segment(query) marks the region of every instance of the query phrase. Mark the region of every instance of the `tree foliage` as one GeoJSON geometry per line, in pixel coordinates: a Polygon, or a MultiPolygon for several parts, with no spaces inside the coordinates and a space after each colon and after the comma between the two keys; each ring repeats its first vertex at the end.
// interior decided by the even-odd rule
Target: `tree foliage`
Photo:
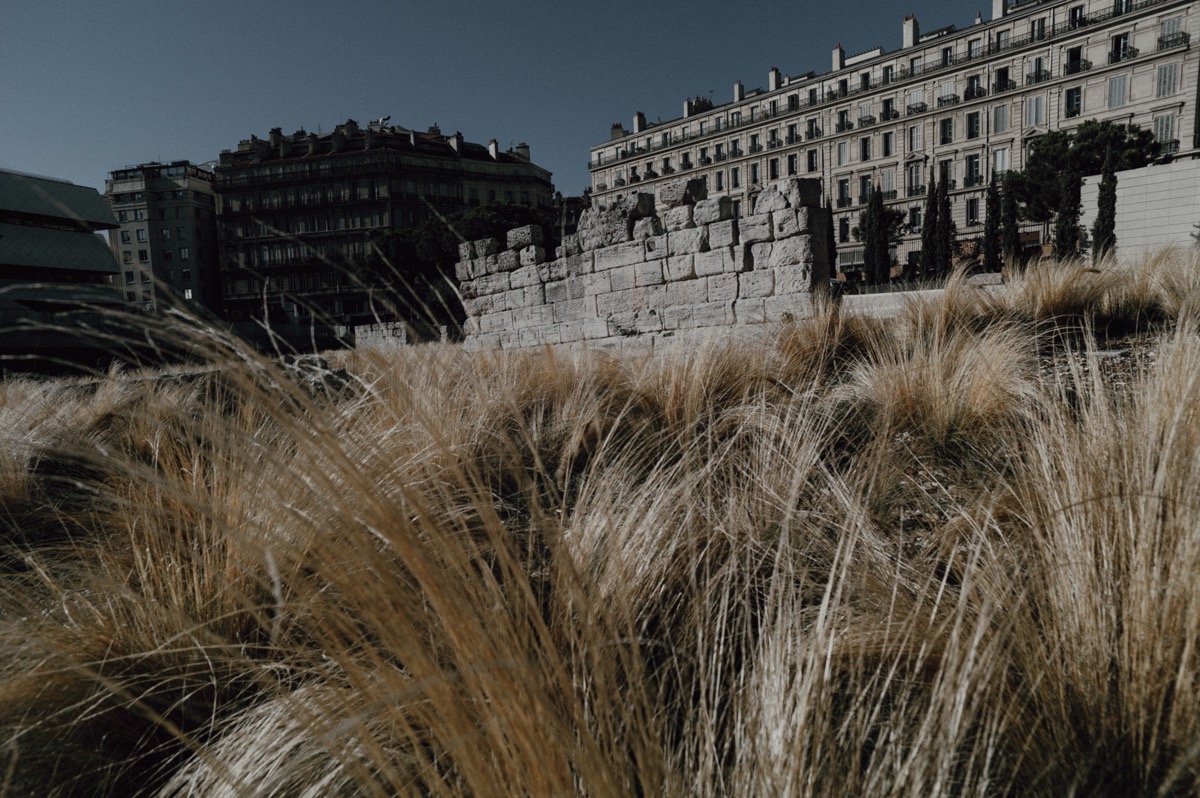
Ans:
{"type": "Polygon", "coordinates": [[[1056,257],[1061,260],[1078,257],[1080,232],[1079,219],[1081,212],[1081,176],[1075,169],[1073,164],[1069,162],[1066,169],[1061,173],[1059,181],[1059,198],[1060,204],[1055,213],[1054,242],[1054,252],[1056,257]]]}
{"type": "Polygon", "coordinates": [[[1046,223],[1064,203],[1061,175],[1071,169],[1080,176],[1100,174],[1108,153],[1112,154],[1114,171],[1139,168],[1147,165],[1161,153],[1161,146],[1150,132],[1135,125],[1088,120],[1073,131],[1055,131],[1042,135],[1033,141],[1024,171],[1014,180],[1024,219],[1046,223]]]}
{"type": "Polygon", "coordinates": [[[1017,174],[1011,171],[1006,173],[1002,181],[1001,212],[1001,248],[1003,257],[1006,262],[1013,264],[1019,264],[1022,257],[1022,249],[1018,219],[1018,200],[1016,184],[1017,174]]]}
{"type": "Polygon", "coordinates": [[[948,180],[943,180],[939,183],[936,197],[937,211],[937,217],[935,231],[935,277],[942,278],[949,276],[952,268],[957,236],[956,226],[953,219],[950,201],[948,180]]]}
{"type": "MultiPolygon", "coordinates": [[[[864,252],[864,264],[868,282],[874,284],[885,283],[890,280],[891,264],[891,234],[889,215],[883,201],[883,193],[878,189],[872,189],[867,208],[860,217],[860,226],[863,232],[864,252]]],[[[904,214],[896,212],[902,220],[904,214]]]]}
{"type": "Polygon", "coordinates": [[[1098,190],[1097,213],[1092,229],[1093,249],[1093,260],[1099,260],[1110,256],[1115,252],[1116,242],[1115,230],[1116,214],[1116,196],[1117,180],[1110,149],[1106,156],[1102,171],[1102,176],[1098,190]]]}
{"type": "Polygon", "coordinates": [[[938,220],[937,184],[934,171],[931,167],[929,183],[927,187],[921,234],[920,276],[927,279],[935,277],[937,269],[937,245],[936,240],[938,220]]]}
{"type": "Polygon", "coordinates": [[[985,198],[985,219],[982,246],[983,269],[988,272],[999,272],[1002,266],[1001,249],[1001,202],[998,177],[993,172],[987,188],[985,198]]]}

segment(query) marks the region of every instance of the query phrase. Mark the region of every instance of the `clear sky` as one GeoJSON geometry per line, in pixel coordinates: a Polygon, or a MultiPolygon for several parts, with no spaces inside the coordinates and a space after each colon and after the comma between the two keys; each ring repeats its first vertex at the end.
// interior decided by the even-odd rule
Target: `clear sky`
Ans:
{"type": "Polygon", "coordinates": [[[634,111],[644,111],[650,120],[679,117],[685,97],[701,95],[726,103],[738,78],[750,89],[765,85],[772,65],[789,75],[830,69],[830,50],[839,41],[850,55],[877,46],[899,48],[903,15],[915,12],[924,31],[991,16],[986,0],[869,0],[842,2],[608,0],[523,0],[519,2],[344,0],[340,2],[233,0],[5,0],[0,18],[0,166],[60,178],[102,189],[108,171],[147,161],[210,161],[252,134],[265,138],[271,128],[327,130],[351,117],[361,123],[390,114],[392,124],[423,130],[434,124],[482,144],[495,137],[503,149],[527,141],[534,162],[552,171],[557,190],[578,195],[588,184],[588,148],[605,140],[613,121],[630,126],[634,111]]]}

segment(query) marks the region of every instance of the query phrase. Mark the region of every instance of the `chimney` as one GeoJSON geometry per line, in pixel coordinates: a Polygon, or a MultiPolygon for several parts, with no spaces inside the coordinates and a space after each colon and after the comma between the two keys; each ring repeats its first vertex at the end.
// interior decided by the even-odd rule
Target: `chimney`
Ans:
{"type": "Polygon", "coordinates": [[[735,82],[733,89],[733,102],[742,102],[745,98],[745,91],[744,86],[740,80],[735,82]]]}
{"type": "Polygon", "coordinates": [[[776,67],[772,67],[769,72],[768,79],[768,87],[770,91],[776,91],[782,87],[782,72],[776,67]]]}
{"type": "Polygon", "coordinates": [[[840,43],[839,43],[832,49],[832,71],[839,71],[845,68],[846,57],[845,52],[840,43]]]}
{"type": "Polygon", "coordinates": [[[614,122],[610,129],[610,141],[619,139],[627,135],[627,132],[619,122],[614,122]]]}
{"type": "Polygon", "coordinates": [[[519,142],[515,148],[515,154],[528,162],[530,161],[530,149],[528,144],[524,142],[519,142]]]}
{"type": "Polygon", "coordinates": [[[918,42],[920,37],[919,27],[917,19],[915,15],[906,15],[904,19],[903,28],[903,49],[913,48],[918,42]]]}
{"type": "Polygon", "coordinates": [[[688,118],[692,115],[693,111],[693,102],[691,98],[687,98],[689,99],[685,99],[684,104],[683,117],[688,118]]]}
{"type": "Polygon", "coordinates": [[[342,126],[338,126],[331,135],[331,152],[337,153],[344,149],[346,142],[346,137],[343,131],[342,126]]]}
{"type": "Polygon", "coordinates": [[[993,0],[992,13],[992,19],[995,20],[1006,16],[1007,10],[1007,0],[993,0]]]}
{"type": "Polygon", "coordinates": [[[460,131],[457,131],[447,140],[451,147],[456,153],[461,154],[463,142],[463,137],[460,131]]]}
{"type": "Polygon", "coordinates": [[[981,10],[977,10],[977,14],[973,25],[979,25],[983,23],[982,14],[981,10]]]}
{"type": "Polygon", "coordinates": [[[309,133],[307,137],[307,154],[310,155],[316,154],[319,148],[319,137],[314,133],[309,133]]]}
{"type": "Polygon", "coordinates": [[[498,144],[497,140],[493,138],[489,141],[488,148],[489,154],[493,160],[498,160],[499,155],[498,144]]]}
{"type": "Polygon", "coordinates": [[[647,128],[645,114],[639,111],[635,113],[633,121],[633,133],[641,133],[647,128]]]}
{"type": "Polygon", "coordinates": [[[283,141],[282,130],[279,126],[271,129],[269,133],[269,141],[272,149],[278,149],[283,141]]]}

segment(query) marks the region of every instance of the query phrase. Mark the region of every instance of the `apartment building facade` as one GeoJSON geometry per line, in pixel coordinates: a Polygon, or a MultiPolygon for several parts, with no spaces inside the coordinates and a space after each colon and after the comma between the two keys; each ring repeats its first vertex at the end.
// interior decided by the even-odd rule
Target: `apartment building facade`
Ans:
{"type": "Polygon", "coordinates": [[[323,134],[300,131],[287,136],[277,127],[266,140],[252,136],[233,151],[222,151],[216,171],[222,292],[227,318],[243,328],[267,323],[276,334],[306,342],[315,334],[332,334],[344,340],[353,326],[395,320],[386,299],[357,276],[380,254],[379,244],[393,231],[419,226],[427,220],[497,201],[551,208],[554,190],[548,171],[532,163],[527,144],[502,152],[494,139],[487,145],[465,142],[461,133],[443,135],[436,125],[424,133],[386,124],[386,117],[361,127],[352,119],[323,134]]]}
{"type": "Polygon", "coordinates": [[[1050,131],[1071,129],[1087,118],[1133,124],[1153,131],[1168,159],[1200,154],[1197,121],[1200,56],[1189,46],[1200,5],[1194,0],[993,0],[992,18],[961,29],[950,26],[922,34],[914,16],[903,20],[902,48],[888,52],[878,48],[852,56],[835,46],[830,71],[789,77],[773,67],[765,89],[748,90],[736,82],[732,101],[718,107],[702,97],[686,101],[682,118],[650,124],[641,112],[634,116],[632,132],[614,124],[609,141],[591,148],[590,165],[594,203],[634,188],[647,193],[682,177],[704,180],[711,196],[730,196],[738,213],[748,212],[757,193],[772,180],[788,177],[819,177],[834,209],[841,271],[861,264],[862,250],[850,233],[874,188],[882,190],[887,204],[904,212],[907,233],[898,253],[901,263],[917,254],[924,200],[931,172],[951,186],[952,207],[960,238],[981,234],[988,175],[1023,168],[1032,140],[1050,131]]]}
{"type": "Polygon", "coordinates": [[[115,285],[129,304],[146,312],[159,312],[168,304],[164,292],[172,295],[169,301],[204,307],[213,312],[219,311],[220,301],[215,204],[213,172],[184,160],[168,163],[151,162],[112,171],[105,183],[105,198],[121,226],[109,232],[110,247],[121,270],[115,285]]]}

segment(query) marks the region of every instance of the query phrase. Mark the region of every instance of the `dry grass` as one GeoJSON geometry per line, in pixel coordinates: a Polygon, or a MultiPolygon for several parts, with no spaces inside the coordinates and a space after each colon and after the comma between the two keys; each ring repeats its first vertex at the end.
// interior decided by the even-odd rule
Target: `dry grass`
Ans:
{"type": "Polygon", "coordinates": [[[1197,264],[1177,253],[1149,260],[1131,272],[1039,264],[990,297],[955,279],[941,300],[912,305],[896,320],[870,320],[831,308],[783,328],[772,344],[729,343],[641,359],[565,351],[475,355],[444,345],[339,354],[351,380],[318,382],[224,342],[181,331],[213,370],[165,377],[112,373],[92,382],[7,381],[0,391],[0,795],[1036,795],[1192,795],[1200,788],[1200,590],[1200,350],[1194,325],[1197,264]],[[1159,329],[1164,353],[1133,388],[1117,392],[1084,367],[1039,381],[1039,351],[1072,343],[1081,362],[1095,356],[1089,330],[1159,329]]]}

